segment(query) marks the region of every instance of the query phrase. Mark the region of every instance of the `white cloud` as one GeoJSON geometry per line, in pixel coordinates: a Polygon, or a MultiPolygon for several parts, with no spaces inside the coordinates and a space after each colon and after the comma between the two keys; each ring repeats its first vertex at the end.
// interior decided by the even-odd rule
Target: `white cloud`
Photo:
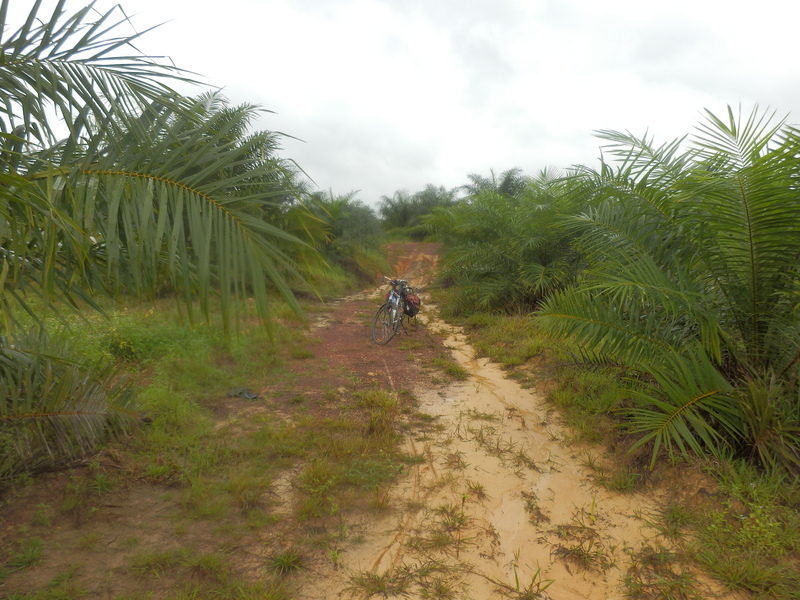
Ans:
{"type": "MultiPolygon", "coordinates": [[[[800,6],[780,0],[743,1],[681,0],[660,3],[620,0],[234,0],[223,3],[200,0],[120,0],[140,30],[165,20],[167,24],[145,37],[141,47],[149,53],[170,55],[177,65],[204,75],[207,81],[222,88],[234,102],[253,102],[273,111],[258,122],[261,128],[284,131],[305,141],[284,140],[285,154],[299,163],[321,188],[343,193],[360,188],[360,198],[370,204],[400,188],[418,192],[428,183],[453,187],[464,184],[469,173],[488,174],[519,166],[529,175],[547,166],[562,168],[575,163],[596,164],[599,142],[591,133],[599,129],[629,130],[639,136],[648,130],[661,143],[690,132],[706,108],[720,113],[729,104],[770,106],[783,115],[796,109],[800,97],[800,63],[796,62],[794,29],[800,15],[800,6]]],[[[12,9],[26,13],[27,3],[12,0],[12,9]]],[[[112,7],[113,0],[96,3],[102,11],[112,7]]],[[[68,0],[68,10],[83,6],[79,0],[68,0]]]]}

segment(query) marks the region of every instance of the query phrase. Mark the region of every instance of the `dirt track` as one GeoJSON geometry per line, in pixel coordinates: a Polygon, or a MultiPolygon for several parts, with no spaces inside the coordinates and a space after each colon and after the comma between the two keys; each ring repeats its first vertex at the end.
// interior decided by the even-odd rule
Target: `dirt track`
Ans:
{"type": "MultiPolygon", "coordinates": [[[[391,510],[387,516],[359,525],[359,543],[347,546],[334,570],[320,572],[314,583],[303,587],[300,597],[307,600],[370,597],[350,585],[353,574],[367,574],[375,581],[388,581],[409,573],[417,575],[417,587],[410,597],[499,598],[607,599],[625,597],[620,584],[629,563],[628,552],[653,542],[655,531],[646,527],[642,517],[654,513],[660,499],[639,494],[612,493],[593,484],[592,474],[584,465],[587,455],[601,450],[574,444],[558,417],[535,389],[523,389],[487,360],[476,359],[462,332],[436,318],[437,311],[423,291],[423,310],[419,318],[428,332],[436,332],[470,375],[467,380],[434,389],[423,379],[412,383],[423,410],[435,417],[439,427],[436,435],[410,441],[409,453],[425,455],[428,459],[399,480],[391,492],[391,510]]],[[[395,249],[397,273],[424,290],[437,263],[433,248],[412,244],[395,249]]],[[[380,355],[388,374],[394,340],[383,349],[367,348],[369,355],[380,355]]],[[[377,290],[368,290],[345,301],[358,302],[376,294],[377,290]]]]}

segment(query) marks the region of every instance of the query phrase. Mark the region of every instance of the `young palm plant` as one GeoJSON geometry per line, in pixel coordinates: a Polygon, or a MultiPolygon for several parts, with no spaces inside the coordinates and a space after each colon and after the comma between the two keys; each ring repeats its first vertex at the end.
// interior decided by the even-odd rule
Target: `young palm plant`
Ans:
{"type": "Polygon", "coordinates": [[[551,173],[543,172],[538,177],[528,180],[525,188],[512,197],[491,188],[479,188],[468,199],[448,208],[438,210],[425,220],[426,224],[445,245],[441,276],[456,291],[455,306],[457,311],[482,310],[505,310],[513,312],[527,312],[549,294],[564,286],[576,272],[576,254],[570,250],[568,241],[571,234],[562,227],[561,216],[575,213],[572,198],[566,194],[563,182],[551,173]]]}
{"type": "Polygon", "coordinates": [[[653,442],[652,464],[663,447],[672,452],[718,452],[730,447],[749,450],[766,463],[800,469],[800,431],[796,408],[800,329],[796,306],[800,292],[800,196],[796,190],[800,171],[800,141],[797,130],[755,110],[744,118],[729,109],[726,121],[709,113],[688,149],[682,150],[683,139],[657,148],[648,140],[613,132],[600,132],[618,166],[603,162],[599,170],[581,168],[575,178],[582,196],[591,200],[591,208],[570,222],[590,266],[580,283],[549,299],[539,314],[541,323],[554,334],[575,336],[590,359],[617,364],[638,375],[631,390],[636,406],[629,411],[631,429],[641,435],[634,447],[653,442]],[[770,431],[755,431],[757,403],[772,402],[777,396],[785,399],[772,406],[770,431]]]}
{"type": "Polygon", "coordinates": [[[6,20],[10,1],[2,0],[0,11],[0,165],[0,367],[4,371],[0,417],[0,444],[17,449],[17,463],[3,466],[4,472],[40,465],[49,454],[54,462],[84,452],[119,415],[130,415],[128,393],[111,388],[108,374],[89,374],[63,357],[29,341],[47,339],[40,331],[31,337],[20,329],[20,322],[32,319],[41,326],[51,310],[96,308],[99,295],[154,295],[164,284],[176,289],[192,317],[194,298],[199,298],[201,311],[208,316],[211,296],[217,295],[226,327],[236,298],[252,295],[261,318],[269,321],[268,289],[276,289],[297,313],[301,311],[283,277],[296,272],[283,248],[300,242],[268,220],[287,196],[285,164],[275,156],[276,134],[246,132],[258,109],[252,106],[230,107],[213,93],[193,99],[176,94],[167,84],[184,78],[181,71],[131,50],[140,34],[116,35],[126,18],[116,20],[117,8],[96,17],[92,4],[69,16],[60,0],[50,14],[41,14],[42,0],[35,1],[24,24],[15,31],[6,20]]]}

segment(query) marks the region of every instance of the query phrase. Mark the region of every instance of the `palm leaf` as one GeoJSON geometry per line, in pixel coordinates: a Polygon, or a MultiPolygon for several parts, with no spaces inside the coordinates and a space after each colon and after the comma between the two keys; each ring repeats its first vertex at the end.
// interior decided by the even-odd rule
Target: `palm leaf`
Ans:
{"type": "Polygon", "coordinates": [[[691,452],[701,456],[707,449],[717,455],[727,442],[718,429],[734,434],[737,430],[735,423],[737,408],[729,394],[733,388],[721,375],[716,367],[698,347],[692,351],[667,355],[664,364],[650,365],[646,370],[656,383],[650,389],[638,387],[632,389],[632,395],[642,406],[625,411],[630,421],[629,428],[632,433],[644,434],[631,446],[631,451],[647,443],[653,442],[651,468],[655,465],[659,452],[663,448],[671,455],[677,451],[684,455],[691,452]]]}
{"type": "Polygon", "coordinates": [[[64,358],[67,349],[53,344],[37,330],[17,340],[12,347],[4,338],[0,343],[0,438],[5,448],[0,466],[0,478],[6,478],[22,471],[54,466],[83,456],[101,442],[128,429],[136,421],[132,406],[132,388],[121,380],[112,369],[93,374],[64,358]]]}

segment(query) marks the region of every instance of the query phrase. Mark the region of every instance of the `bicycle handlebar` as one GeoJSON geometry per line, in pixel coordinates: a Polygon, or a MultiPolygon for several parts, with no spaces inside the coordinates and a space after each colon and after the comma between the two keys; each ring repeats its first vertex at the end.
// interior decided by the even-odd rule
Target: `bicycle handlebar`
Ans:
{"type": "Polygon", "coordinates": [[[394,279],[384,276],[384,279],[391,285],[393,290],[403,298],[405,298],[409,294],[414,292],[413,288],[409,286],[407,280],[398,279],[394,279]]]}
{"type": "Polygon", "coordinates": [[[384,278],[390,285],[394,286],[398,285],[403,286],[407,286],[408,282],[405,280],[398,279],[394,279],[384,276],[384,278]]]}

